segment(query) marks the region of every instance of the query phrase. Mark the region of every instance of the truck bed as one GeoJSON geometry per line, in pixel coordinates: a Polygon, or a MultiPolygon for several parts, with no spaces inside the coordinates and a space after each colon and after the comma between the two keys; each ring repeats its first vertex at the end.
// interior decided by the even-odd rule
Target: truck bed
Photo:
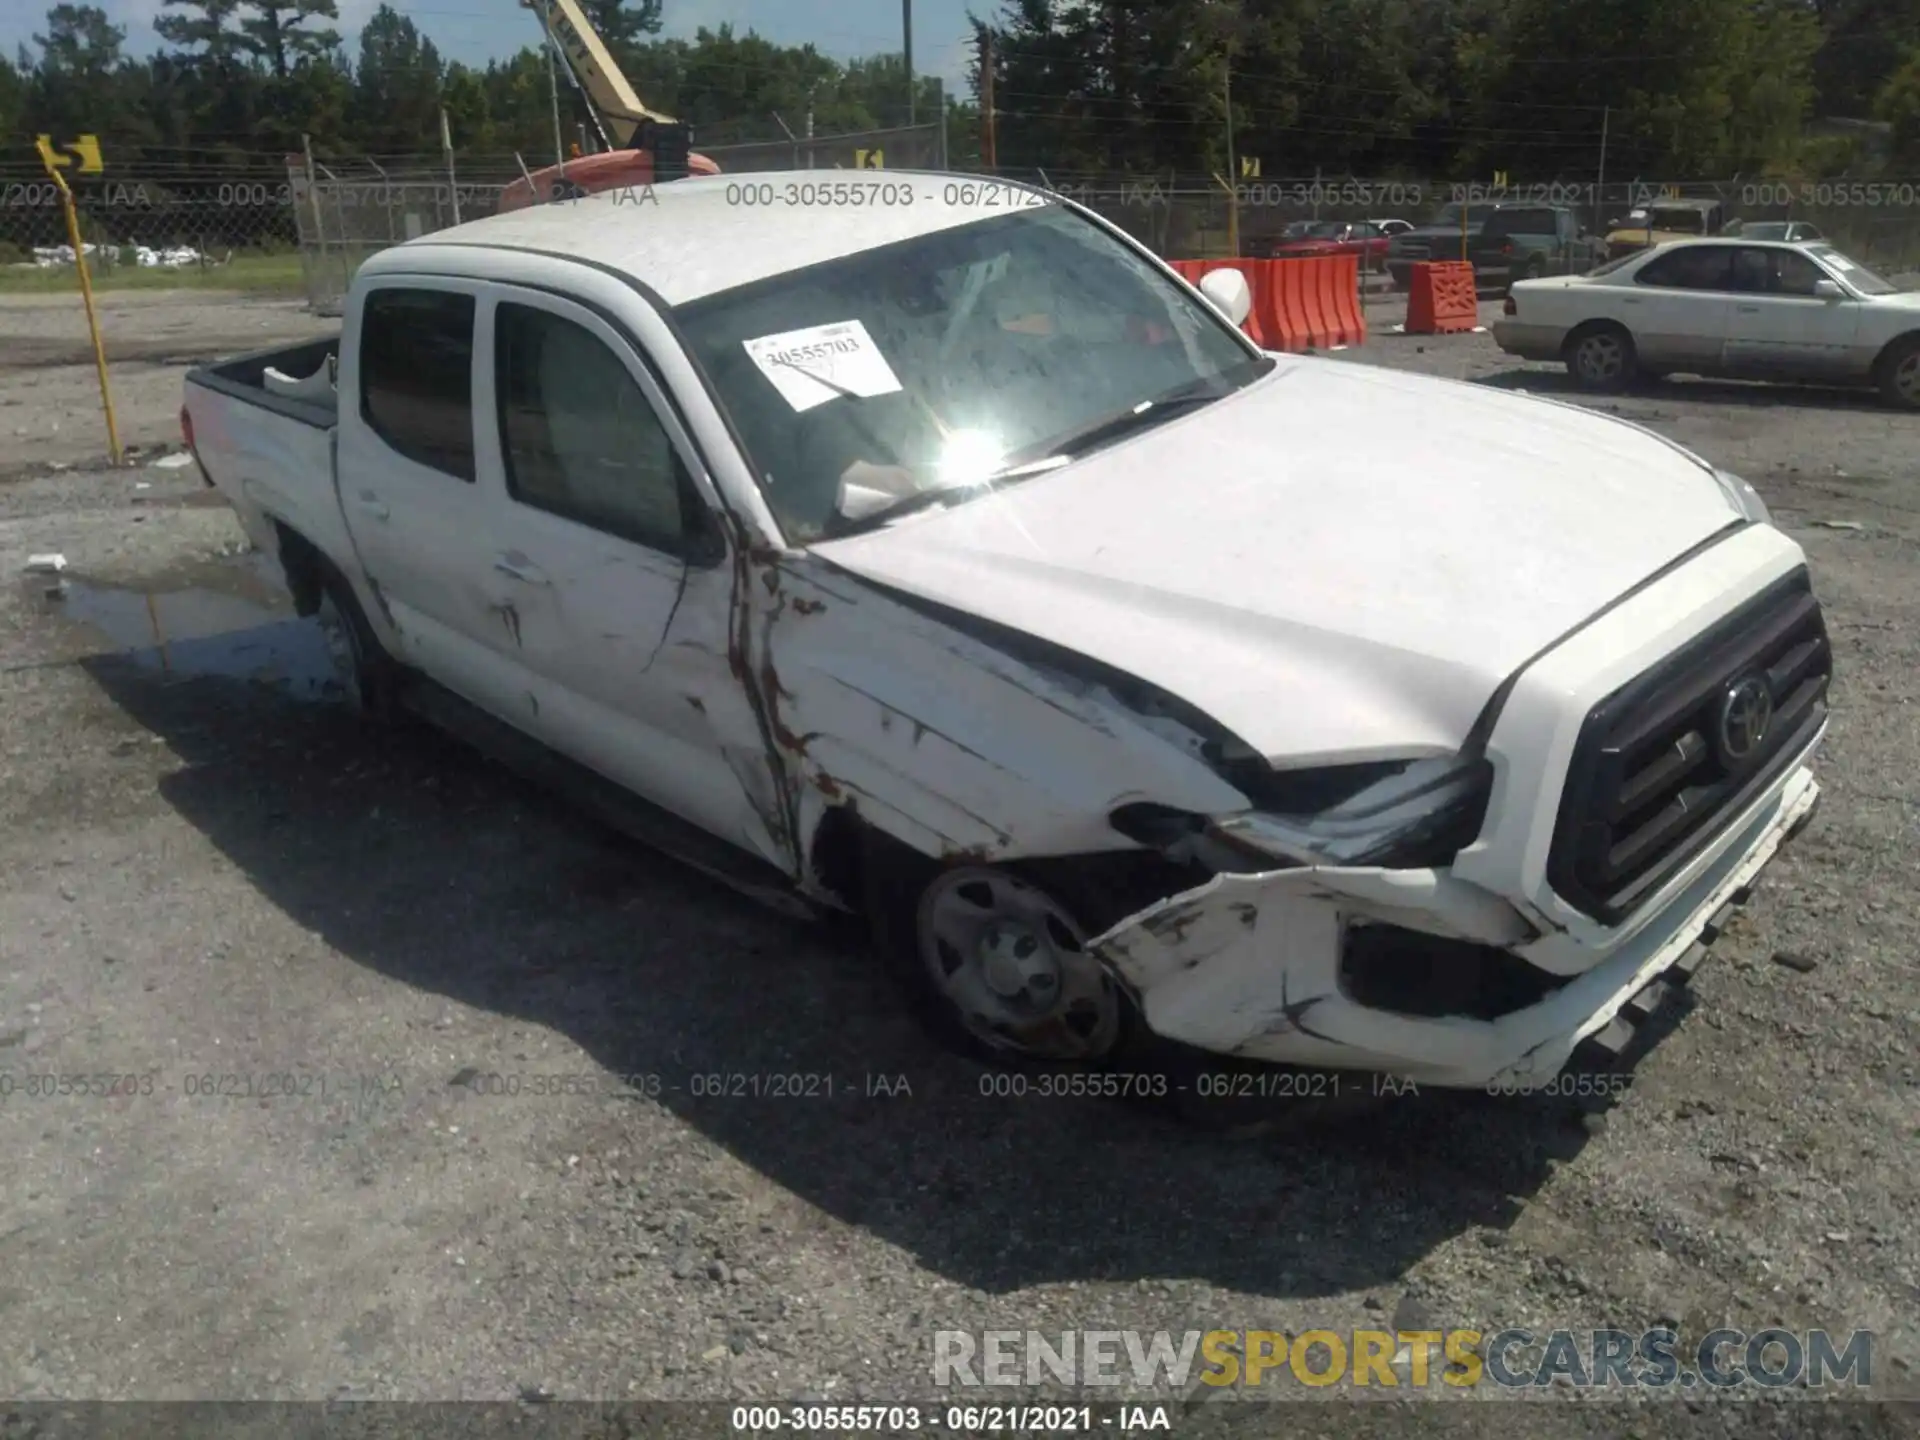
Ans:
{"type": "Polygon", "coordinates": [[[248,404],[258,406],[312,427],[329,428],[337,421],[337,402],[295,399],[270,393],[265,387],[264,373],[269,367],[294,378],[308,377],[325,366],[338,353],[339,335],[293,345],[260,350],[189,370],[186,382],[248,404]]]}
{"type": "Polygon", "coordinates": [[[346,556],[354,553],[337,497],[334,478],[335,398],[297,399],[267,391],[262,375],[270,367],[298,380],[321,370],[338,350],[338,337],[252,353],[192,369],[185,378],[184,401],[190,419],[195,449],[209,481],[227,498],[254,544],[274,554],[280,549],[276,520],[314,543],[325,555],[346,556]]]}

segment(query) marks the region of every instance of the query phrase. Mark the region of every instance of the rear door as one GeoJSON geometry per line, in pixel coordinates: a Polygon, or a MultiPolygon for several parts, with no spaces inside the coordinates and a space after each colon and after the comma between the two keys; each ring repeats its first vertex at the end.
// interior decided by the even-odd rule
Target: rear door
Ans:
{"type": "Polygon", "coordinates": [[[1820,380],[1846,377],[1859,368],[1851,356],[1861,321],[1861,302],[1849,297],[1830,300],[1813,294],[1818,281],[1832,278],[1809,257],[1793,249],[1757,246],[1740,247],[1735,260],[1735,275],[1741,291],[1732,308],[1726,342],[1726,362],[1730,371],[1767,378],[1820,380]]]}
{"type": "Polygon", "coordinates": [[[484,493],[493,498],[488,566],[497,605],[512,617],[516,658],[527,678],[520,723],[564,753],[677,816],[785,867],[790,860],[762,820],[775,785],[746,692],[730,661],[735,575],[699,459],[637,342],[592,309],[543,290],[492,285],[480,332],[488,366],[486,412],[499,416],[479,444],[484,493]],[[722,743],[722,736],[756,736],[750,745],[722,743]]]}
{"type": "Polygon", "coordinates": [[[1640,360],[1648,366],[1699,373],[1713,373],[1722,368],[1729,320],[1736,297],[1733,263],[1736,246],[1687,244],[1655,257],[1636,272],[1632,287],[1621,296],[1622,315],[1634,337],[1640,360]]]}
{"type": "Polygon", "coordinates": [[[340,500],[354,547],[398,634],[403,659],[475,703],[503,715],[511,709],[517,667],[506,657],[511,639],[488,590],[487,505],[478,482],[475,457],[477,284],[456,279],[424,276],[383,278],[365,293],[351,333],[343,337],[352,365],[339,401],[338,468],[340,500]]]}

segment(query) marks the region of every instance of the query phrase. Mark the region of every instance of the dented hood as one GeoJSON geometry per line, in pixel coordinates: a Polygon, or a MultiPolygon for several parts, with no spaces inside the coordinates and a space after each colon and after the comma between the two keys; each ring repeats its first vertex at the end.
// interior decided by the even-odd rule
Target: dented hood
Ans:
{"type": "Polygon", "coordinates": [[[1279,764],[1456,750],[1500,683],[1524,662],[1689,549],[1739,519],[1726,492],[1702,462],[1648,431],[1583,409],[1374,367],[1305,357],[1279,357],[1276,370],[1243,391],[1004,491],[814,547],[815,554],[865,579],[1032,634],[1130,673],[1187,699],[1279,764]]]}

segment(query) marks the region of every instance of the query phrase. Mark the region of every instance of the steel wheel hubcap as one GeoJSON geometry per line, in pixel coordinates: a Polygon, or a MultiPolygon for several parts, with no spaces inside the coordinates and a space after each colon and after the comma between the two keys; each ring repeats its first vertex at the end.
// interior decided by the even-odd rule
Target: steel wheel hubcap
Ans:
{"type": "Polygon", "coordinates": [[[1894,381],[1897,392],[1909,402],[1920,403],[1920,351],[1905,357],[1895,371],[1894,381]]]}
{"type": "Polygon", "coordinates": [[[1581,372],[1593,379],[1610,379],[1619,373],[1622,361],[1622,352],[1619,342],[1611,336],[1593,336],[1582,342],[1579,353],[1581,372]]]}
{"type": "Polygon", "coordinates": [[[1120,994],[1102,964],[1086,950],[1082,930],[1063,906],[1037,887],[1003,872],[980,867],[950,871],[931,884],[921,903],[918,926],[921,957],[937,987],[970,1033],[994,1048],[1054,1060],[1092,1060],[1105,1053],[1117,1039],[1121,1014],[1120,994]]]}

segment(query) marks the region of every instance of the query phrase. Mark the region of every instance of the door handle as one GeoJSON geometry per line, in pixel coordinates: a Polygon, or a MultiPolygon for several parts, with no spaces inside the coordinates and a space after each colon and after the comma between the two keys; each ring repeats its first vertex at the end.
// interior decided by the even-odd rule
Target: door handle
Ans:
{"type": "Polygon", "coordinates": [[[373,494],[364,492],[353,501],[356,508],[373,518],[383,521],[388,520],[390,513],[389,506],[373,494]]]}
{"type": "Polygon", "coordinates": [[[524,584],[536,586],[546,586],[550,583],[546,575],[536,567],[515,556],[503,555],[496,558],[495,567],[496,571],[524,584]]]}
{"type": "Polygon", "coordinates": [[[1760,313],[1760,307],[1756,305],[1743,305],[1736,307],[1738,313],[1749,314],[1760,313]]]}

